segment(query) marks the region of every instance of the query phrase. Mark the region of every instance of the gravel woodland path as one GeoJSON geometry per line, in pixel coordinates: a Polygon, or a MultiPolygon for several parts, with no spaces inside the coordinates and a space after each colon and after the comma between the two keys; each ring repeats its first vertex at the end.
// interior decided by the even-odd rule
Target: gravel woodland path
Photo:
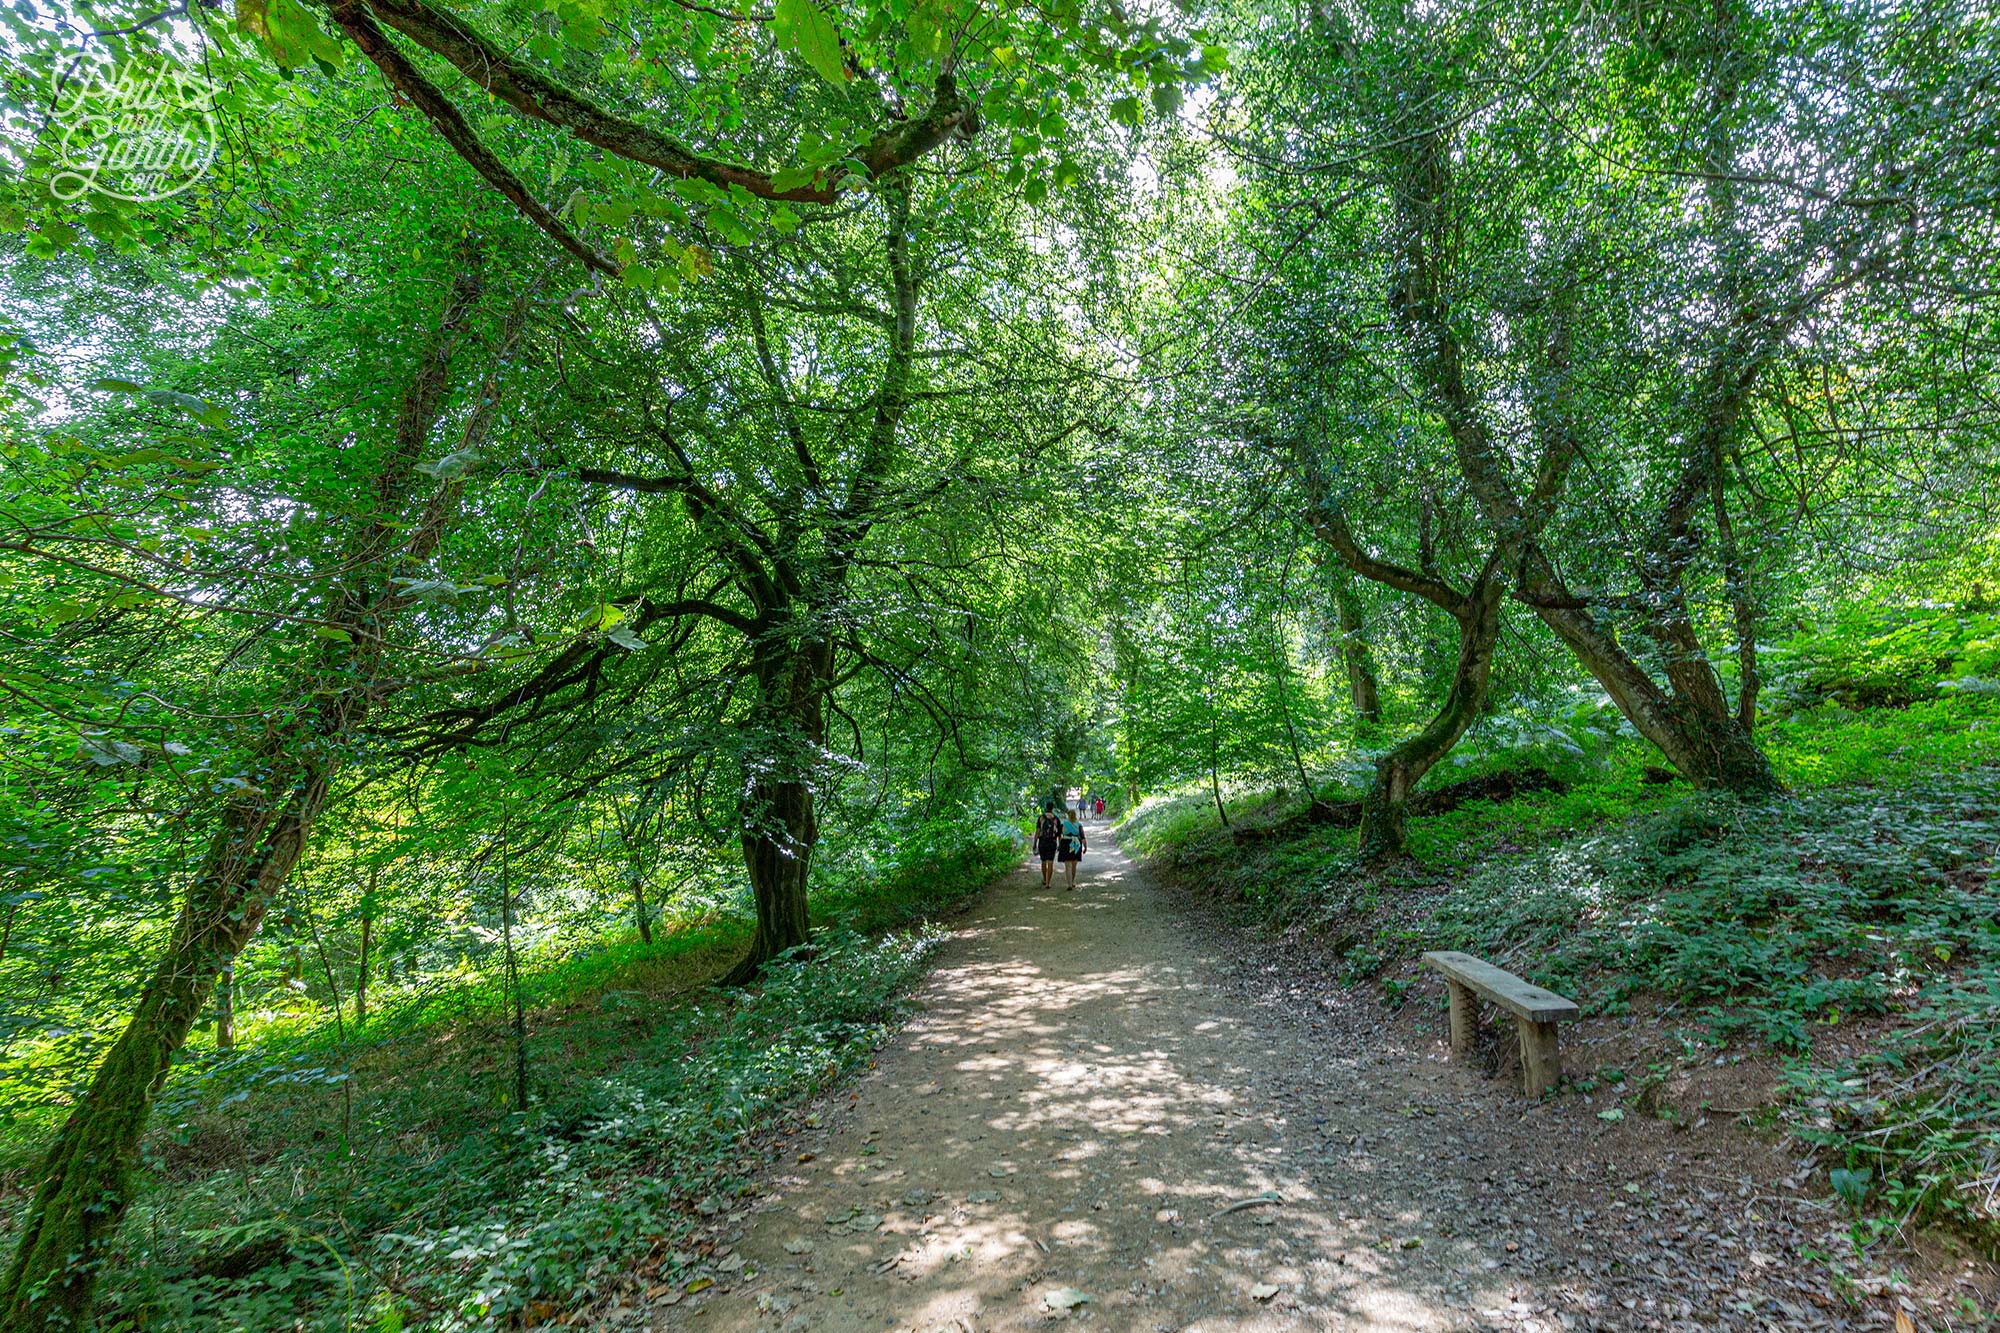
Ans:
{"type": "Polygon", "coordinates": [[[1279,983],[1214,928],[1149,884],[1098,825],[1077,891],[1043,890],[1031,868],[996,885],[964,919],[917,997],[920,1008],[861,1081],[823,1104],[750,1199],[713,1217],[706,1288],[659,1287],[619,1313],[659,1329],[788,1333],[981,1333],[1079,1322],[1119,1330],[1893,1329],[1904,1304],[1923,1333],[1982,1326],[1875,1282],[1839,1300],[1825,1264],[1804,1255],[1842,1227],[1822,1202],[1790,1195],[1787,1157],[1756,1145],[1720,1163],[1666,1126],[1649,1152],[1614,1151],[1592,1109],[1526,1103],[1507,1082],[1446,1061],[1441,1043],[1402,1036],[1367,996],[1279,983]]]}

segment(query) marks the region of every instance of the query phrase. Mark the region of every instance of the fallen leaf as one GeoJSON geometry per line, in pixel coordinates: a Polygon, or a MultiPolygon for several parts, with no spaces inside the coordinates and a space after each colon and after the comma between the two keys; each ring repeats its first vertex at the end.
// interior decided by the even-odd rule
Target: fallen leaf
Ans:
{"type": "Polygon", "coordinates": [[[687,1283],[684,1290],[689,1294],[698,1293],[714,1285],[712,1279],[704,1277],[694,1279],[687,1283]]]}
{"type": "Polygon", "coordinates": [[[784,1242],[783,1248],[789,1253],[796,1255],[811,1253],[814,1248],[812,1242],[802,1237],[796,1237],[784,1242]]]}
{"type": "Polygon", "coordinates": [[[977,1190],[966,1196],[969,1203],[978,1204],[998,1201],[1001,1197],[1000,1192],[993,1190],[977,1190]]]}
{"type": "Polygon", "coordinates": [[[1068,1311],[1091,1301],[1091,1296],[1073,1287],[1064,1287],[1054,1289],[1043,1296],[1043,1308],[1052,1311],[1068,1311]]]}
{"type": "Polygon", "coordinates": [[[1276,1296],[1282,1289],[1279,1285],[1267,1283],[1259,1283],[1251,1286],[1250,1293],[1252,1298],[1260,1302],[1269,1300],[1276,1296]]]}

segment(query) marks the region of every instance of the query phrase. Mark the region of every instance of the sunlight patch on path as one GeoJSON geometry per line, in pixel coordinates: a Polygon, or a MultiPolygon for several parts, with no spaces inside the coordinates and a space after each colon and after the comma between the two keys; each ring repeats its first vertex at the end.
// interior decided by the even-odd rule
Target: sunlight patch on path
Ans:
{"type": "Polygon", "coordinates": [[[1407,1235],[1434,1225],[1427,1200],[1400,1200],[1380,1161],[1347,1143],[1381,1117],[1367,1101],[1303,1116],[1264,1088],[1270,1070],[1354,1066],[1347,1053],[1317,1050],[1284,1025],[1212,988],[1215,963],[1100,830],[1077,890],[1042,889],[1032,869],[1010,878],[958,932],[918,997],[923,1008],[881,1057],[815,1159],[772,1181],[739,1248],[755,1278],[674,1306],[660,1327],[829,1333],[1043,1328],[1056,1319],[1134,1330],[1445,1330],[1478,1326],[1464,1299],[1446,1300],[1444,1279],[1483,1258],[1470,1242],[1406,1245],[1407,1235]],[[1217,1216],[1229,1204],[1269,1192],[1284,1202],[1217,1216]],[[1329,1178],[1364,1187],[1333,1198],[1329,1178]],[[854,1213],[880,1223],[852,1235],[854,1213]]]}

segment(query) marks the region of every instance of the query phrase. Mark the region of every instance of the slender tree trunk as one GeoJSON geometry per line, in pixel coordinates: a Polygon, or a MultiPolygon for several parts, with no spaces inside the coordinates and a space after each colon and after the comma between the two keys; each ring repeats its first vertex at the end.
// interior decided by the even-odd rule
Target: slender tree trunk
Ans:
{"type": "Polygon", "coordinates": [[[1217,732],[1217,720],[1212,697],[1208,699],[1209,711],[1209,770],[1212,794],[1222,827],[1226,829],[1231,827],[1219,788],[1219,744],[1217,732]]]}
{"type": "Polygon", "coordinates": [[[1351,698],[1359,724],[1364,727],[1379,723],[1381,716],[1379,685],[1370,647],[1365,634],[1365,623],[1360,601],[1347,577],[1337,576],[1334,583],[1334,593],[1341,631],[1340,652],[1349,682],[1351,698]]]}
{"type": "Polygon", "coordinates": [[[371,867],[369,886],[363,903],[359,932],[358,964],[355,990],[356,1026],[360,1029],[366,1022],[371,960],[372,930],[375,896],[379,878],[379,867],[371,867]]]}
{"type": "MultiPolygon", "coordinates": [[[[129,1202],[132,1172],[153,1099],[219,977],[253,935],[299,857],[340,762],[341,748],[367,715],[381,658],[380,618],[397,605],[382,564],[386,559],[423,560],[434,550],[455,486],[435,494],[414,527],[405,521],[413,468],[449,395],[452,351],[464,334],[481,291],[475,254],[470,254],[400,406],[394,443],[375,479],[376,517],[358,528],[341,566],[352,576],[325,591],[325,621],[350,633],[347,642],[325,642],[300,686],[319,700],[313,708],[273,723],[255,750],[251,769],[263,775],[261,787],[226,804],[160,958],[140,994],[135,1010],[47,1151],[0,1293],[0,1333],[83,1329],[108,1245],[129,1202]]],[[[482,401],[466,431],[470,441],[491,423],[494,403],[482,401]]]]}
{"type": "Polygon", "coordinates": [[[1364,859],[1382,861],[1402,856],[1407,850],[1407,807],[1412,791],[1423,776],[1457,744],[1485,706],[1505,587],[1498,576],[1490,573],[1478,582],[1454,617],[1458,627],[1459,646],[1452,683],[1443,706],[1423,730],[1398,744],[1378,761],[1375,778],[1363,800],[1360,846],[1364,859]]]}
{"type": "Polygon", "coordinates": [[[235,1049],[234,1021],[235,1017],[235,1003],[234,960],[223,964],[219,970],[216,986],[216,1044],[218,1051],[228,1053],[235,1049]]]}
{"type": "Polygon", "coordinates": [[[1761,683],[1758,670],[1757,625],[1755,604],[1748,570],[1738,547],[1726,500],[1724,470],[1719,459],[1712,474],[1711,491],[1723,572],[1732,607],[1739,677],[1736,710],[1736,724],[1745,734],[1754,736],[1757,699],[1761,683]]]}
{"type": "Polygon", "coordinates": [[[649,945],[653,943],[653,938],[650,909],[646,897],[643,870],[636,855],[628,860],[627,873],[629,877],[637,929],[643,943],[649,945]]]}
{"type": "Polygon", "coordinates": [[[1277,701],[1286,733],[1290,753],[1301,781],[1301,786],[1309,808],[1317,803],[1317,798],[1302,758],[1302,753],[1290,709],[1288,697],[1289,669],[1287,649],[1281,637],[1274,632],[1272,645],[1276,669],[1277,701]]]}
{"type": "Polygon", "coordinates": [[[513,1029],[513,1099],[516,1112],[526,1112],[529,1104],[529,1082],[526,1025],[518,961],[513,939],[514,897],[510,859],[510,821],[503,815],[501,835],[501,872],[500,876],[504,961],[512,1007],[513,1029]]]}

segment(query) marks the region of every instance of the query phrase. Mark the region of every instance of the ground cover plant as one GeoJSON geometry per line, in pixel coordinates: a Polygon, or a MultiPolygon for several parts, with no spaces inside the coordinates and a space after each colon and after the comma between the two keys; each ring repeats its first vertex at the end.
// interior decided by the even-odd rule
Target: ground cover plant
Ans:
{"type": "Polygon", "coordinates": [[[830,892],[820,905],[830,923],[810,958],[784,961],[753,994],[712,989],[747,939],[744,917],[666,928],[651,946],[631,938],[528,974],[526,989],[534,1102],[525,1115],[508,1107],[508,995],[491,985],[380,1023],[349,1042],[321,1028],[263,1033],[249,1050],[183,1065],[163,1089],[145,1152],[151,1174],[100,1302],[104,1327],[208,1329],[399,1327],[470,1328],[531,1322],[590,1303],[642,1258],[667,1282],[694,1281],[704,1262],[686,1237],[690,1221],[742,1187],[756,1162],[752,1135],[868,1058],[940,932],[925,919],[949,908],[1017,857],[1016,840],[1001,836],[933,861],[912,857],[880,880],[830,892]]]}
{"type": "MultiPolygon", "coordinates": [[[[1639,751],[1614,743],[1593,760],[1572,755],[1568,789],[1469,805],[1411,823],[1412,859],[1388,873],[1357,862],[1353,832],[1312,824],[1289,793],[1244,799],[1270,835],[1248,841],[1223,831],[1198,792],[1140,807],[1127,824],[1129,840],[1197,889],[1242,903],[1252,918],[1297,933],[1338,960],[1341,976],[1400,1005],[1412,997],[1413,961],[1424,949],[1463,949],[1579,1000],[1589,1014],[1619,1016],[1637,1003],[1681,1035],[1681,1061],[1749,1051],[1781,1067],[1763,1119],[1825,1149],[1826,1181],[1889,1230],[1909,1221],[1951,1223],[1990,1246],[2000,1231],[1995,1205],[1999,1076],[1989,1058],[2000,955],[1993,884],[2000,839],[2000,705],[1978,691],[1934,693],[1904,676],[1905,688],[1933,699],[1903,707],[1815,705],[1770,728],[1773,763],[1797,785],[1756,799],[1648,781],[1639,751]]],[[[1522,751],[1502,745],[1466,767],[1522,761],[1522,751]]]]}

